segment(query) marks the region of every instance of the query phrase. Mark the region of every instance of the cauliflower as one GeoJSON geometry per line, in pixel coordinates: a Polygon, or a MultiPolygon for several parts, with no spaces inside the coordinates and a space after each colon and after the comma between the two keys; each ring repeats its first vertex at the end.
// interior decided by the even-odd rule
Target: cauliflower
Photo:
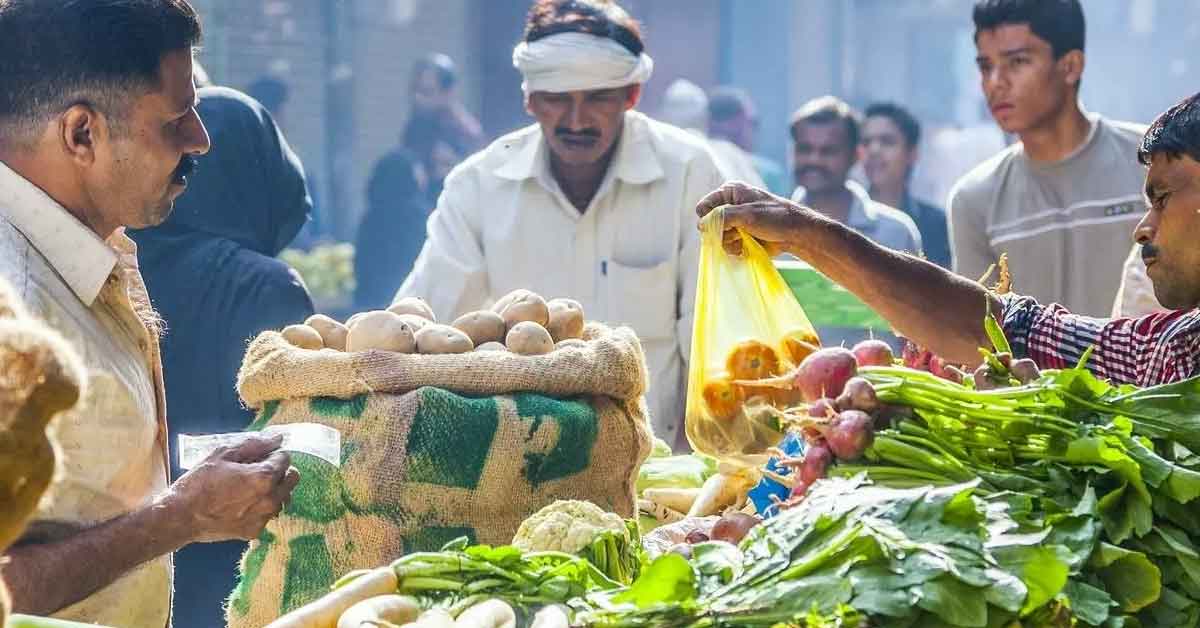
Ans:
{"type": "Polygon", "coordinates": [[[571,500],[558,500],[535,513],[521,524],[511,544],[524,551],[560,551],[576,555],[588,547],[599,534],[611,530],[622,536],[627,534],[626,524],[619,515],[605,511],[590,502],[571,500]]]}

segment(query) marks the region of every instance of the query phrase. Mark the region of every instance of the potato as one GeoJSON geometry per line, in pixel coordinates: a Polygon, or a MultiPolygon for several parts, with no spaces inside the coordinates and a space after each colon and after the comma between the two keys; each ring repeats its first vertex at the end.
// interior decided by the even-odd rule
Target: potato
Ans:
{"type": "Polygon", "coordinates": [[[508,348],[503,343],[497,342],[488,342],[477,346],[474,350],[475,352],[494,351],[508,351],[508,348]]]}
{"type": "Polygon", "coordinates": [[[413,353],[416,347],[415,336],[411,326],[394,313],[386,311],[375,311],[366,313],[350,328],[347,339],[347,351],[352,352],[371,350],[378,350],[402,353],[413,353]]]}
{"type": "Polygon", "coordinates": [[[414,334],[426,325],[431,324],[429,319],[413,314],[401,314],[399,317],[411,326],[414,334]]]}
{"type": "Polygon", "coordinates": [[[533,322],[545,328],[549,321],[549,311],[546,303],[540,296],[533,293],[529,293],[519,297],[507,305],[501,313],[506,326],[510,330],[517,324],[521,322],[533,322]]]}
{"type": "Polygon", "coordinates": [[[546,327],[553,339],[557,342],[567,339],[575,339],[582,338],[584,327],[584,312],[580,303],[572,299],[560,298],[547,302],[549,317],[546,327]]]}
{"type": "Polygon", "coordinates": [[[425,300],[419,297],[406,297],[397,301],[387,308],[387,310],[398,315],[410,314],[418,316],[432,322],[437,322],[436,317],[433,311],[425,300]]]}
{"type": "Polygon", "coordinates": [[[498,314],[489,310],[483,310],[465,314],[454,321],[452,326],[466,333],[476,346],[492,342],[502,342],[506,334],[506,325],[504,319],[498,314]]]}
{"type": "Polygon", "coordinates": [[[549,332],[543,326],[531,321],[523,321],[515,324],[508,332],[505,343],[509,350],[515,353],[523,355],[541,355],[551,352],[554,348],[554,342],[549,332]]]}
{"type": "Polygon", "coordinates": [[[348,328],[330,317],[322,314],[313,314],[304,323],[317,331],[320,335],[326,348],[334,349],[340,351],[345,351],[348,328]]]}
{"type": "Polygon", "coordinates": [[[507,306],[516,300],[521,299],[530,294],[534,294],[530,290],[524,289],[516,289],[503,296],[493,305],[491,309],[498,314],[502,313],[507,306]]]}
{"type": "Polygon", "coordinates": [[[432,323],[425,326],[416,333],[417,352],[423,354],[459,354],[472,351],[474,345],[468,335],[462,331],[451,326],[432,323]]]}
{"type": "Polygon", "coordinates": [[[281,333],[284,339],[292,345],[303,349],[318,350],[324,348],[324,343],[320,334],[313,328],[303,324],[285,326],[281,333]]]}
{"type": "Polygon", "coordinates": [[[555,345],[555,350],[571,347],[582,348],[587,346],[587,343],[581,339],[573,338],[569,338],[557,342],[555,345]]]}

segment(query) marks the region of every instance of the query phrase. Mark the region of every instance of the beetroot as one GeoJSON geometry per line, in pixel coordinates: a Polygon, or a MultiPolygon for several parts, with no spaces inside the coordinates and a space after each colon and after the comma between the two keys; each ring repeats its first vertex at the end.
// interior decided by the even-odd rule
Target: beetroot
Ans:
{"type": "Polygon", "coordinates": [[[836,405],[839,410],[858,410],[868,413],[875,413],[880,407],[880,403],[876,395],[873,385],[866,379],[859,377],[855,377],[847,381],[843,391],[836,401],[836,405]]]}
{"type": "Polygon", "coordinates": [[[911,341],[906,340],[902,349],[902,361],[904,366],[917,370],[928,371],[933,354],[926,349],[917,345],[911,341]]]}
{"type": "Polygon", "coordinates": [[[826,398],[822,398],[810,403],[808,413],[810,417],[821,419],[828,419],[837,414],[837,407],[832,399],[826,398]]]}
{"type": "Polygon", "coordinates": [[[938,377],[950,381],[961,383],[962,379],[962,374],[945,360],[938,356],[933,356],[930,361],[929,366],[929,372],[938,377]]]}
{"type": "Polygon", "coordinates": [[[739,544],[750,530],[762,521],[756,517],[739,511],[733,511],[725,514],[714,524],[711,536],[713,540],[723,541],[734,544],[739,544]]]}
{"type": "Polygon", "coordinates": [[[829,428],[824,431],[830,449],[839,460],[846,461],[858,460],[873,441],[874,435],[873,420],[867,413],[857,410],[846,410],[841,413],[829,428]]]}
{"type": "Polygon", "coordinates": [[[976,390],[983,391],[994,390],[1004,385],[998,381],[998,377],[986,362],[977,367],[974,373],[974,385],[976,390]]]}
{"type": "Polygon", "coordinates": [[[860,342],[853,347],[852,351],[860,367],[873,366],[892,366],[894,362],[894,354],[891,347],[885,341],[874,339],[868,339],[860,342]]]}
{"type": "Polygon", "coordinates": [[[709,541],[710,539],[709,535],[699,530],[691,530],[686,536],[684,542],[690,545],[698,544],[709,541]]]}
{"type": "Polygon", "coordinates": [[[842,347],[823,348],[805,358],[797,370],[794,379],[795,388],[800,390],[806,401],[813,402],[824,397],[835,397],[841,394],[847,381],[856,375],[858,366],[854,353],[842,347]]]}
{"type": "Polygon", "coordinates": [[[833,462],[835,456],[825,441],[808,446],[804,455],[804,461],[799,472],[799,479],[802,484],[810,485],[819,479],[826,477],[828,468],[833,462]]]}

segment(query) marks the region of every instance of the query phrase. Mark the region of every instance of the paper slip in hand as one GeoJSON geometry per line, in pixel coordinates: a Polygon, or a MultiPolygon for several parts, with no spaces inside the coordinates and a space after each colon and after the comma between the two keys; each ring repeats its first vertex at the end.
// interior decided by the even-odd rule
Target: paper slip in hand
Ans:
{"type": "Polygon", "coordinates": [[[260,432],[242,432],[206,435],[180,435],[178,441],[179,452],[178,456],[180,469],[189,469],[197,465],[220,447],[232,447],[255,435],[268,436],[283,434],[281,450],[312,455],[340,467],[341,435],[337,430],[325,425],[313,423],[297,423],[293,424],[267,427],[260,432]]]}

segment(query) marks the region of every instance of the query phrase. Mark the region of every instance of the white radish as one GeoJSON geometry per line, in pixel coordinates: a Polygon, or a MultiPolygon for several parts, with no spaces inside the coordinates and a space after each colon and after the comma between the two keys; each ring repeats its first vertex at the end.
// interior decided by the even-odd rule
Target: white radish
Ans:
{"type": "Polygon", "coordinates": [[[397,592],[398,580],[394,570],[387,567],[372,570],[318,599],[283,616],[268,624],[267,628],[336,628],[339,619],[349,608],[362,601],[377,596],[397,592]]]}
{"type": "Polygon", "coordinates": [[[753,485],[753,479],[743,472],[721,472],[710,477],[702,487],[699,494],[686,515],[692,517],[700,517],[720,514],[728,507],[737,504],[739,497],[743,496],[753,485]]]}
{"type": "Polygon", "coordinates": [[[387,594],[366,599],[355,604],[342,614],[337,623],[337,628],[374,628],[378,626],[391,624],[401,625],[414,621],[421,612],[420,604],[414,597],[395,594],[387,594]]]}
{"type": "Polygon", "coordinates": [[[499,599],[489,599],[474,605],[463,611],[455,620],[455,628],[515,628],[516,622],[516,616],[511,606],[499,599]]]}
{"type": "Polygon", "coordinates": [[[680,512],[688,512],[700,493],[700,488],[675,488],[666,487],[662,488],[646,488],[642,494],[643,498],[655,503],[680,512]]]}

